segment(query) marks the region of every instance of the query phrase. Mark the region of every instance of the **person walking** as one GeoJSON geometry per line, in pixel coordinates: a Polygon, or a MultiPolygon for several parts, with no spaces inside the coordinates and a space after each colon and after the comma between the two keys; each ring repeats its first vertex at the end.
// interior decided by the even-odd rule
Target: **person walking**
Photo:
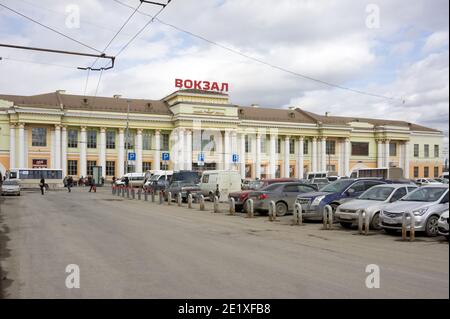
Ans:
{"type": "Polygon", "coordinates": [[[94,178],[90,178],[90,187],[89,191],[90,193],[93,189],[94,192],[96,192],[96,186],[95,182],[96,183],[94,178]]]}
{"type": "Polygon", "coordinates": [[[42,176],[40,180],[39,186],[41,191],[41,195],[44,195],[45,181],[44,177],[42,176]]]}
{"type": "Polygon", "coordinates": [[[73,184],[73,180],[72,176],[69,176],[67,179],[67,188],[69,193],[71,192],[71,188],[73,184]]]}

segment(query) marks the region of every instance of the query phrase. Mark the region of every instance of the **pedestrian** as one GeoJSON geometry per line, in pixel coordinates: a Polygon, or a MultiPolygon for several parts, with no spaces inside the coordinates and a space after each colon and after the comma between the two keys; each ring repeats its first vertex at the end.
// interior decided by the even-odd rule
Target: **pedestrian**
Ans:
{"type": "Polygon", "coordinates": [[[215,196],[217,196],[220,200],[220,193],[219,186],[217,183],[216,187],[215,196]]]}
{"type": "Polygon", "coordinates": [[[93,178],[89,178],[90,180],[90,187],[89,191],[90,193],[93,189],[94,192],[96,192],[96,186],[95,179],[93,178]]]}
{"type": "Polygon", "coordinates": [[[112,178],[112,185],[115,185],[116,179],[116,178],[114,175],[112,178]]]}
{"type": "Polygon", "coordinates": [[[73,184],[73,180],[72,176],[69,176],[67,179],[67,188],[69,193],[71,192],[71,188],[73,184]]]}
{"type": "Polygon", "coordinates": [[[39,185],[41,192],[42,195],[44,195],[45,181],[44,177],[42,175],[40,181],[39,185]]]}
{"type": "Polygon", "coordinates": [[[125,185],[128,189],[129,185],[129,180],[128,176],[126,176],[124,181],[125,183],[125,185]]]}

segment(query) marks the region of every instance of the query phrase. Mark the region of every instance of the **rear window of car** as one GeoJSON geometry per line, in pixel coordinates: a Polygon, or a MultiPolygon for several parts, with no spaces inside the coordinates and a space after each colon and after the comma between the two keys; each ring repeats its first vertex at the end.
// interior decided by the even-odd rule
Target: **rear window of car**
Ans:
{"type": "Polygon", "coordinates": [[[16,181],[5,181],[4,180],[3,185],[18,185],[18,182],[16,181]]]}

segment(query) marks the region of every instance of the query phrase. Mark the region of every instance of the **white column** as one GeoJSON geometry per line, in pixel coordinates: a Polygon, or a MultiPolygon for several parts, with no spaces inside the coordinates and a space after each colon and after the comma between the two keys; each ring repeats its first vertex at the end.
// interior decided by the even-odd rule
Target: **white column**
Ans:
{"type": "Polygon", "coordinates": [[[385,140],[385,144],[384,159],[384,166],[387,168],[389,168],[390,156],[390,140],[385,140]]]}
{"type": "Polygon", "coordinates": [[[241,178],[244,179],[245,179],[246,175],[245,168],[246,168],[246,164],[245,139],[245,135],[243,132],[240,136],[240,170],[241,178]]]}
{"type": "Polygon", "coordinates": [[[56,145],[55,138],[55,129],[52,129],[50,132],[50,144],[51,142],[50,149],[51,151],[50,156],[51,154],[50,163],[50,168],[55,169],[56,167],[56,152],[55,143],[56,145]]]}
{"type": "Polygon", "coordinates": [[[103,128],[100,128],[99,150],[99,166],[103,167],[102,168],[102,177],[105,178],[106,178],[106,129],[102,127],[103,128]]]}
{"type": "Polygon", "coordinates": [[[171,156],[171,160],[173,164],[173,170],[180,170],[179,159],[179,147],[178,143],[179,139],[178,134],[178,129],[174,129],[172,132],[171,138],[172,142],[171,156]]]}
{"type": "Polygon", "coordinates": [[[377,141],[377,167],[379,168],[384,167],[383,150],[382,140],[380,139],[378,140],[377,141]]]}
{"type": "Polygon", "coordinates": [[[125,171],[124,164],[125,166],[125,142],[124,129],[120,127],[118,137],[118,172],[119,178],[124,175],[125,171]]]}
{"type": "Polygon", "coordinates": [[[404,153],[404,169],[403,167],[404,173],[404,177],[407,179],[411,178],[410,177],[410,142],[408,141],[406,141],[404,147],[405,152],[404,153]]]}
{"type": "Polygon", "coordinates": [[[143,135],[142,129],[138,129],[137,131],[136,138],[136,172],[138,173],[142,173],[142,165],[143,159],[142,155],[143,143],[143,138],[142,133],[143,135]]]}
{"type": "Polygon", "coordinates": [[[160,130],[156,130],[155,133],[155,144],[154,157],[154,161],[153,166],[155,170],[160,170],[161,168],[160,164],[161,162],[161,137],[160,130]]]}
{"type": "Polygon", "coordinates": [[[224,168],[225,170],[229,170],[230,168],[230,161],[231,157],[230,150],[230,132],[229,130],[225,130],[224,135],[224,148],[223,146],[224,154],[223,153],[224,168]]]}
{"type": "Polygon", "coordinates": [[[27,166],[25,162],[25,145],[27,141],[25,140],[24,125],[25,124],[21,123],[19,125],[19,168],[27,168],[27,166]]]}
{"type": "Polygon", "coordinates": [[[53,165],[55,169],[61,169],[61,127],[60,125],[56,125],[55,128],[55,158],[54,156],[55,161],[55,165],[53,165]]]}
{"type": "Polygon", "coordinates": [[[185,166],[187,170],[192,170],[192,162],[193,152],[192,147],[193,149],[192,140],[192,130],[186,130],[186,154],[185,158],[186,162],[186,166],[185,166]]]}
{"type": "Polygon", "coordinates": [[[270,137],[270,141],[269,168],[269,173],[271,178],[275,178],[276,176],[276,146],[277,134],[274,134],[272,131],[270,137]]]}
{"type": "Polygon", "coordinates": [[[185,157],[184,138],[184,129],[179,129],[178,135],[179,135],[178,145],[179,163],[179,170],[184,170],[185,168],[185,157]]]}
{"type": "Polygon", "coordinates": [[[320,171],[324,171],[323,172],[327,171],[326,166],[327,162],[326,145],[326,137],[322,137],[321,142],[321,158],[320,171]]]}
{"type": "Polygon", "coordinates": [[[344,158],[344,172],[346,176],[349,176],[350,174],[350,164],[351,150],[350,139],[345,139],[344,150],[345,157],[344,158]]]}
{"type": "Polygon", "coordinates": [[[66,126],[62,126],[61,139],[61,167],[63,175],[64,176],[68,175],[67,174],[67,130],[66,126]]]}
{"type": "Polygon", "coordinates": [[[80,140],[80,174],[81,176],[86,177],[87,173],[87,142],[86,127],[81,127],[80,140]]]}
{"type": "Polygon", "coordinates": [[[290,176],[289,172],[290,170],[290,138],[289,136],[285,136],[284,144],[284,176],[285,178],[289,178],[290,176]]]}
{"type": "Polygon", "coordinates": [[[10,124],[10,149],[9,153],[10,157],[10,169],[12,168],[16,168],[16,141],[15,136],[16,128],[14,124],[10,124]]]}
{"type": "Polygon", "coordinates": [[[256,140],[256,161],[255,166],[256,178],[260,179],[261,177],[261,134],[259,133],[257,133],[256,140]]]}
{"type": "Polygon", "coordinates": [[[318,170],[317,164],[318,160],[317,151],[317,138],[315,137],[313,137],[312,142],[312,152],[311,156],[312,156],[311,164],[311,168],[312,172],[317,172],[318,170]]]}
{"type": "Polygon", "coordinates": [[[297,156],[298,154],[297,164],[298,168],[297,169],[297,178],[299,179],[303,179],[304,177],[304,137],[301,136],[298,141],[298,149],[297,156]]]}

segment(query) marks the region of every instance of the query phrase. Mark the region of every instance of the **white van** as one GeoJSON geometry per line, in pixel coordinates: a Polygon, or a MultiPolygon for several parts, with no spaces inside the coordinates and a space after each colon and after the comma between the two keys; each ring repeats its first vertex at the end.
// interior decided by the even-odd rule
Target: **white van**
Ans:
{"type": "Polygon", "coordinates": [[[173,171],[154,170],[153,174],[146,182],[144,186],[144,188],[145,188],[149,189],[154,188],[155,191],[164,190],[171,178],[173,174],[173,171]]]}
{"type": "Polygon", "coordinates": [[[215,195],[217,187],[218,186],[219,191],[221,200],[227,200],[229,193],[241,191],[241,177],[240,173],[236,171],[216,170],[203,172],[200,184],[200,188],[202,193],[205,197],[209,197],[212,201],[215,195]]]}
{"type": "Polygon", "coordinates": [[[125,184],[125,177],[128,177],[130,187],[143,187],[145,178],[145,173],[128,173],[124,175],[120,180],[116,181],[116,185],[120,186],[124,186],[125,184]]]}

